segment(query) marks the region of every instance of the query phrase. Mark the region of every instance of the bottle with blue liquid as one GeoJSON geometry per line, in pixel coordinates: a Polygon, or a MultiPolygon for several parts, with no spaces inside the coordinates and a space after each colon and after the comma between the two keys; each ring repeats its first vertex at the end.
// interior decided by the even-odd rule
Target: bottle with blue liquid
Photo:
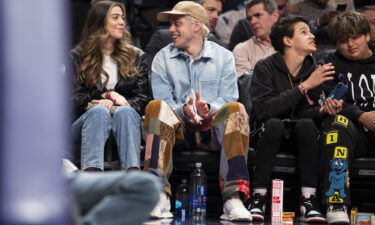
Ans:
{"type": "Polygon", "coordinates": [[[206,207],[207,185],[207,180],[205,172],[202,169],[202,163],[198,162],[197,161],[195,170],[191,173],[190,180],[189,190],[190,194],[190,217],[192,221],[201,223],[205,221],[206,215],[206,207]]]}

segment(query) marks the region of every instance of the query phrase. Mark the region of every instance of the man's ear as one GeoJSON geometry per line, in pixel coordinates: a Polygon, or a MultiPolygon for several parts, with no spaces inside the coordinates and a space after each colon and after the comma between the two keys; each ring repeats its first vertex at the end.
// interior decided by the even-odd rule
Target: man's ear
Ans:
{"type": "Polygon", "coordinates": [[[202,26],[202,22],[200,21],[195,21],[193,25],[193,30],[194,32],[198,32],[201,28],[202,26]]]}
{"type": "Polygon", "coordinates": [[[286,36],[283,37],[283,42],[286,47],[291,47],[292,43],[291,38],[290,38],[286,36]]]}
{"type": "Polygon", "coordinates": [[[277,22],[280,16],[280,14],[279,10],[276,10],[271,14],[274,22],[275,24],[277,22]]]}

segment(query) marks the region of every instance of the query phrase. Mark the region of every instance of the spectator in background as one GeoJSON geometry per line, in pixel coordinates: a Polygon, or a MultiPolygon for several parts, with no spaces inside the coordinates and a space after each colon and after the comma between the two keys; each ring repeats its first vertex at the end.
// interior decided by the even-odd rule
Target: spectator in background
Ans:
{"type": "Polygon", "coordinates": [[[281,148],[297,153],[300,175],[301,194],[300,199],[301,221],[308,222],[326,222],[325,218],[320,211],[317,198],[316,191],[319,179],[319,146],[317,141],[319,134],[318,127],[314,122],[321,120],[324,115],[337,113],[341,110],[342,101],[328,99],[325,105],[319,106],[319,90],[313,90],[324,82],[333,79],[331,75],[335,73],[333,65],[327,64],[318,67],[310,54],[316,50],[314,36],[310,31],[307,21],[301,17],[288,17],[280,19],[272,28],[270,38],[274,47],[278,52],[258,62],[255,67],[250,91],[253,104],[254,116],[260,126],[261,132],[257,147],[253,182],[254,192],[250,206],[250,211],[254,219],[263,220],[267,201],[267,189],[270,184],[272,171],[276,158],[276,154],[281,148]]]}
{"type": "Polygon", "coordinates": [[[280,17],[286,16],[287,14],[287,12],[288,0],[275,0],[276,4],[277,4],[280,17]]]}
{"type": "Polygon", "coordinates": [[[347,12],[339,15],[333,19],[328,28],[331,36],[336,42],[336,52],[331,54],[324,58],[323,63],[332,63],[337,74],[331,85],[326,87],[329,91],[336,86],[338,82],[342,82],[349,88],[344,97],[345,106],[339,115],[329,117],[324,120],[320,141],[322,151],[323,191],[323,203],[328,204],[326,217],[329,224],[349,224],[348,207],[350,204],[350,181],[349,177],[351,168],[351,159],[368,155],[375,155],[375,82],[374,78],[375,64],[375,48],[373,44],[369,44],[370,38],[370,26],[366,18],[363,14],[356,12],[347,12]]]}
{"type": "Polygon", "coordinates": [[[292,14],[303,16],[305,19],[310,20],[316,20],[320,17],[322,16],[329,11],[328,6],[328,4],[327,6],[329,0],[302,0],[293,4],[289,5],[287,10],[292,14]]]}
{"type": "MultiPolygon", "coordinates": [[[[328,0],[327,5],[329,9],[329,10],[333,11],[332,10],[342,9],[341,11],[345,11],[347,12],[364,5],[368,5],[368,3],[365,3],[373,0],[367,0],[355,1],[356,7],[354,7],[354,1],[352,0],[328,0]],[[342,6],[339,6],[340,5],[342,6]]],[[[289,0],[289,4],[292,5],[294,5],[304,1],[305,0],[289,0]]],[[[322,2],[326,0],[324,0],[323,1],[319,1],[322,2]]],[[[341,10],[337,10],[339,11],[341,10]]]]}
{"type": "Polygon", "coordinates": [[[331,10],[343,12],[343,11],[347,11],[346,12],[355,10],[354,3],[354,1],[352,0],[329,0],[327,4],[329,9],[331,10]]]}
{"type": "Polygon", "coordinates": [[[375,5],[368,5],[370,6],[365,6],[358,11],[360,11],[365,15],[368,22],[369,22],[370,28],[370,42],[375,43],[375,5]]]}
{"type": "Polygon", "coordinates": [[[246,4],[246,11],[248,22],[249,20],[251,31],[255,35],[248,40],[239,44],[234,48],[233,52],[235,59],[237,76],[239,77],[243,75],[246,71],[253,69],[258,60],[265,58],[271,55],[276,52],[272,46],[269,36],[273,24],[276,23],[279,18],[279,13],[277,9],[277,6],[274,0],[253,0],[246,4]]]}
{"type": "MultiPolygon", "coordinates": [[[[229,42],[228,49],[232,51],[236,45],[247,40],[251,38],[252,34],[253,35],[251,31],[249,22],[247,18],[242,18],[244,19],[239,20],[233,29],[233,30],[230,36],[230,40],[229,42]]],[[[288,2],[288,0],[275,0],[275,1],[277,5],[280,17],[281,17],[285,16],[287,12],[286,10],[288,2]]]]}
{"type": "Polygon", "coordinates": [[[228,45],[229,43],[230,37],[234,27],[237,23],[240,20],[246,17],[246,15],[245,6],[248,1],[249,0],[242,0],[237,6],[236,8],[225,12],[219,18],[218,23],[215,29],[215,33],[216,33],[218,38],[223,42],[228,45]]]}
{"type": "Polygon", "coordinates": [[[170,201],[171,189],[168,179],[173,167],[172,162],[173,147],[177,139],[184,139],[183,134],[193,133],[197,131],[207,132],[212,129],[213,140],[220,152],[220,185],[224,202],[222,219],[233,221],[241,220],[246,221],[251,221],[251,215],[242,203],[249,197],[249,178],[246,160],[247,156],[249,136],[249,124],[248,117],[243,106],[235,101],[238,99],[238,93],[233,56],[231,52],[213,42],[206,39],[209,30],[206,26],[208,19],[205,9],[199,4],[189,1],[181,1],[174,6],[172,10],[159,13],[157,17],[159,21],[169,21],[172,43],[168,45],[158,52],[153,61],[151,80],[154,100],[147,105],[144,125],[148,133],[146,142],[145,165],[145,170],[153,173],[163,180],[164,191],[160,197],[160,201],[151,214],[152,217],[158,218],[173,217],[170,211],[170,201]]]}
{"type": "MultiPolygon", "coordinates": [[[[206,12],[208,17],[208,23],[207,25],[210,31],[208,35],[208,40],[212,41],[224,47],[228,47],[217,38],[214,32],[219,17],[222,11],[222,0],[196,0],[196,2],[202,5],[206,12]]],[[[170,32],[168,28],[163,28],[155,31],[145,49],[145,51],[147,54],[147,61],[149,70],[151,70],[151,65],[155,55],[158,52],[167,45],[172,42],[172,38],[170,32]]]]}
{"type": "Polygon", "coordinates": [[[236,45],[249,39],[253,36],[253,34],[250,28],[250,25],[247,18],[246,17],[239,20],[234,27],[232,32],[230,36],[228,47],[229,50],[232,51],[236,45]]]}
{"type": "Polygon", "coordinates": [[[122,170],[139,169],[139,159],[141,139],[141,116],[145,106],[150,98],[148,77],[144,53],[130,44],[130,35],[125,28],[125,7],[120,3],[109,1],[100,1],[93,5],[89,12],[84,28],[81,41],[71,52],[70,57],[71,62],[67,67],[66,72],[73,84],[71,101],[74,111],[74,122],[72,126],[73,134],[76,142],[81,142],[81,170],[92,171],[103,171],[104,151],[104,146],[111,132],[113,132],[116,142],[122,170]]]}

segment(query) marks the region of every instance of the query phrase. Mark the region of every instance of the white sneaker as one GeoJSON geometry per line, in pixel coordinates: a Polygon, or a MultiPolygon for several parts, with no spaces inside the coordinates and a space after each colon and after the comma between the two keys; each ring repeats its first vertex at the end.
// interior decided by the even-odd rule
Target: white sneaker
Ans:
{"type": "Polygon", "coordinates": [[[64,158],[62,161],[63,161],[62,168],[64,172],[69,173],[73,173],[74,171],[78,171],[79,169],[69,160],[64,158]]]}
{"type": "Polygon", "coordinates": [[[173,214],[170,211],[171,207],[169,198],[166,193],[164,193],[164,192],[160,194],[160,198],[159,201],[155,207],[152,211],[150,215],[151,218],[159,219],[166,218],[173,218],[173,214]]]}
{"type": "Polygon", "coordinates": [[[223,215],[219,218],[223,220],[234,221],[252,221],[252,217],[250,212],[246,209],[241,200],[237,198],[230,198],[224,203],[223,210],[223,215]]]}
{"type": "Polygon", "coordinates": [[[349,224],[349,218],[347,213],[347,209],[346,205],[342,204],[329,204],[327,210],[326,219],[328,224],[349,224]]]}
{"type": "Polygon", "coordinates": [[[172,224],[173,220],[174,219],[168,218],[165,218],[161,219],[155,219],[149,220],[143,223],[142,225],[168,225],[172,224]]]}

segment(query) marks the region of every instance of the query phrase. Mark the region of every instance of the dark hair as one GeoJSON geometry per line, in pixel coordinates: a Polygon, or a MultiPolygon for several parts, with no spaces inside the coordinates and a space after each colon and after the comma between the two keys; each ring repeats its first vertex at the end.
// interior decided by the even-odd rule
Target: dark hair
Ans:
{"type": "Polygon", "coordinates": [[[264,7],[264,10],[269,13],[267,14],[272,14],[274,11],[278,9],[278,7],[275,1],[273,0],[252,0],[248,2],[245,7],[247,12],[247,10],[255,5],[262,3],[264,7]]]}
{"type": "Polygon", "coordinates": [[[349,12],[345,12],[334,17],[328,26],[328,32],[332,39],[340,42],[342,41],[346,41],[350,38],[355,38],[360,36],[365,35],[370,33],[370,26],[364,14],[354,11],[349,12]]]}
{"type": "Polygon", "coordinates": [[[357,10],[359,12],[363,12],[369,10],[375,10],[375,5],[368,5],[364,6],[357,10]]]}
{"type": "Polygon", "coordinates": [[[294,34],[294,25],[299,22],[302,22],[308,24],[307,20],[302,17],[298,16],[288,16],[282,18],[272,26],[271,32],[270,34],[270,38],[273,48],[283,54],[284,52],[284,48],[285,46],[283,42],[283,38],[286,36],[292,38],[294,34]]]}

